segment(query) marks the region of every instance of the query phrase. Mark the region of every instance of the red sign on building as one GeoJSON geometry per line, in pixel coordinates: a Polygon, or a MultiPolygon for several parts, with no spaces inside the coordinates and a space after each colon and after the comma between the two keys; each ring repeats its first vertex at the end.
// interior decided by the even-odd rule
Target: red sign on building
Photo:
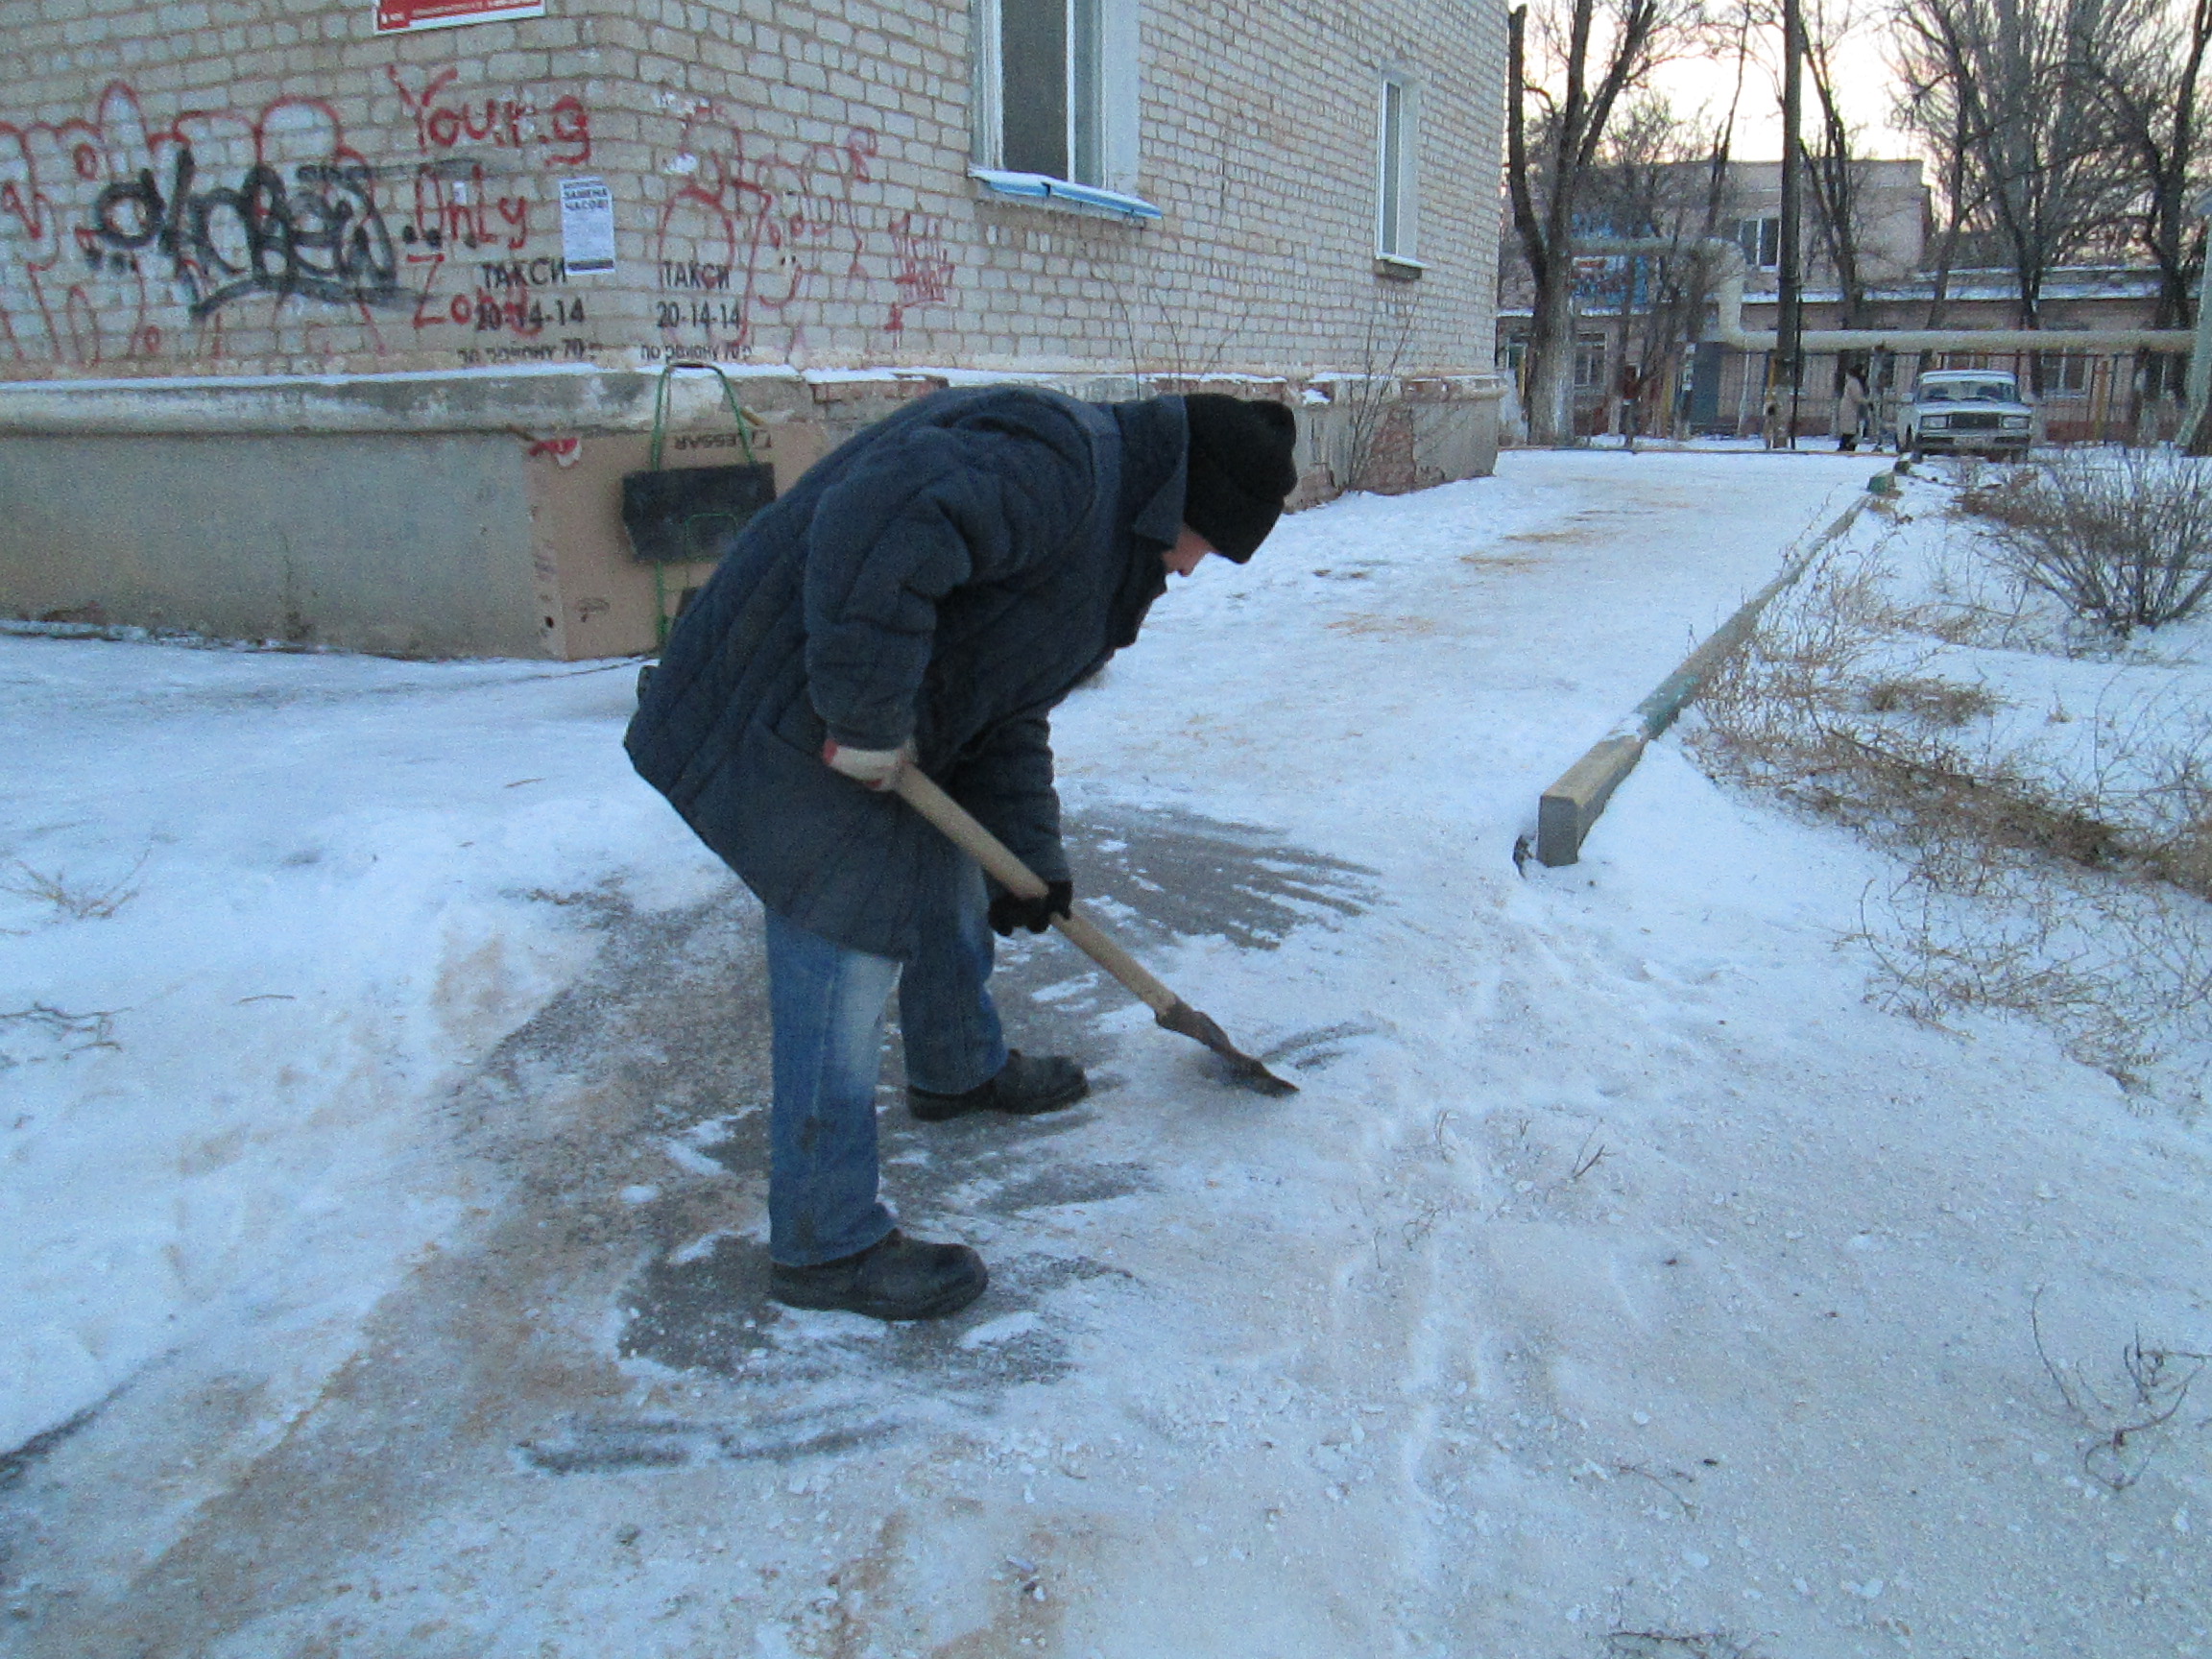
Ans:
{"type": "Polygon", "coordinates": [[[473,23],[542,16],[545,9],[543,0],[376,0],[375,28],[379,35],[465,25],[473,23]]]}

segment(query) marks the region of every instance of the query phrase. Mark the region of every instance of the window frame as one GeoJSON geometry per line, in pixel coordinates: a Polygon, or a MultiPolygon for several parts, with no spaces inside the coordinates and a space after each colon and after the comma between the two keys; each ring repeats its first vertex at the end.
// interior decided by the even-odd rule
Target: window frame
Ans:
{"type": "Polygon", "coordinates": [[[2043,397],[2056,400],[2078,400],[2089,398],[2094,389],[2095,369],[2092,354],[2085,351],[2056,349],[2038,352],[2037,375],[2043,397]]]}
{"type": "Polygon", "coordinates": [[[1742,215],[1735,222],[1735,240],[1751,269],[1765,271],[1778,270],[1780,262],[1780,219],[1778,214],[1742,215]],[[1746,230],[1754,226],[1750,238],[1756,246],[1746,247],[1746,230]],[[1766,256],[1770,244],[1773,250],[1772,257],[1766,256]]]}
{"type": "Polygon", "coordinates": [[[1426,268],[1420,256],[1419,213],[1420,86],[1417,78],[1403,69],[1384,69],[1379,77],[1377,113],[1375,257],[1379,263],[1415,274],[1426,268]]]}
{"type": "Polygon", "coordinates": [[[1607,333],[1600,331],[1577,332],[1575,338],[1571,362],[1573,390],[1577,393],[1594,392],[1602,394],[1610,388],[1611,380],[1612,340],[1607,333]]]}
{"type": "Polygon", "coordinates": [[[979,172],[1035,177],[1094,192],[1134,194],[1138,178],[1138,0],[1063,0],[1064,34],[1060,63],[1065,79],[1063,169],[1057,173],[1009,167],[1006,157],[1007,68],[1004,46],[1005,0],[971,0],[971,163],[979,172]]]}

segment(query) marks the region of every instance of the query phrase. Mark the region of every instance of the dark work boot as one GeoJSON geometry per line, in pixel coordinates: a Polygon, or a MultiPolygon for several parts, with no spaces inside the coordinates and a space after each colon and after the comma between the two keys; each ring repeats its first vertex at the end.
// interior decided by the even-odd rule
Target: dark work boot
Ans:
{"type": "Polygon", "coordinates": [[[908,1239],[895,1229],[870,1249],[830,1262],[804,1267],[773,1263],[770,1290],[772,1299],[799,1309],[851,1311],[884,1320],[928,1319],[953,1314],[976,1300],[988,1284],[987,1270],[977,1253],[968,1246],[908,1239]]]}
{"type": "Polygon", "coordinates": [[[994,1111],[1016,1116],[1031,1116],[1056,1110],[1085,1095],[1089,1082],[1081,1068],[1069,1058],[1055,1056],[1034,1061],[1010,1048],[1004,1067],[993,1079],[961,1094],[941,1094],[910,1087],[907,1094],[912,1115],[923,1121],[944,1121],[975,1112],[994,1111]]]}

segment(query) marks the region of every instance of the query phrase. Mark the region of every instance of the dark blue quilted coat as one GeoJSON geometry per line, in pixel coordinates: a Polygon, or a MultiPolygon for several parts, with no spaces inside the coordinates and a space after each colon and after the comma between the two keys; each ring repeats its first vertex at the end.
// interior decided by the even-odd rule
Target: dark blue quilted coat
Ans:
{"type": "Polygon", "coordinates": [[[902,958],[914,954],[916,896],[955,874],[951,845],[903,803],[833,773],[820,757],[826,734],[846,746],[886,750],[913,737],[922,766],[1046,879],[1065,878],[1047,712],[1135,635],[1166,580],[1160,554],[1177,537],[1185,498],[1187,426],[1180,397],[1103,406],[1027,387],[940,391],[859,434],[824,459],[749,526],[677,624],[625,740],[634,764],[769,907],[802,927],[854,950],[902,958]]]}

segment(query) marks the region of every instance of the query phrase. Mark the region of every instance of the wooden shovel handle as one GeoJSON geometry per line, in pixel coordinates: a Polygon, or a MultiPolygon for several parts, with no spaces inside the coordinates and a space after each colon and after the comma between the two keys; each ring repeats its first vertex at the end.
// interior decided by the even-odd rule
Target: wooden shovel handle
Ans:
{"type": "MultiPolygon", "coordinates": [[[[976,861],[1008,891],[1025,900],[1045,897],[1048,885],[918,768],[910,764],[902,769],[893,787],[900,796],[976,861]]],[[[1078,909],[1052,921],[1065,936],[1158,1014],[1177,1004],[1181,999],[1078,909]]]]}

